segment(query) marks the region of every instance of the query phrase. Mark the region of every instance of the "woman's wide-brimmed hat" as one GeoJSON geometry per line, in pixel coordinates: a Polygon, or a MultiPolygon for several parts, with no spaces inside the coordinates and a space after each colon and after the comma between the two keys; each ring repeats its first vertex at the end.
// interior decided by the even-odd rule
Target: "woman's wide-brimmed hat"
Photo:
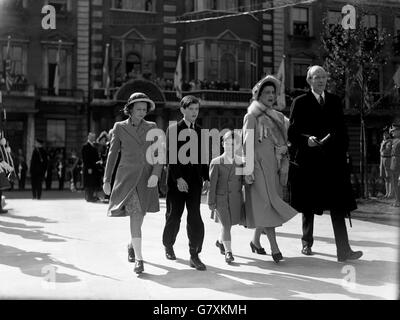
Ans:
{"type": "Polygon", "coordinates": [[[128,108],[128,107],[136,102],[146,102],[148,103],[147,114],[155,109],[155,103],[145,94],[140,92],[136,92],[132,94],[131,94],[125,106],[124,105],[124,109],[128,108]]]}
{"type": "Polygon", "coordinates": [[[268,75],[262,79],[253,87],[252,92],[252,99],[254,100],[258,100],[260,92],[259,92],[264,83],[269,82],[273,83],[275,86],[275,91],[277,94],[280,90],[280,86],[281,84],[279,80],[275,77],[271,75],[268,75]]]}

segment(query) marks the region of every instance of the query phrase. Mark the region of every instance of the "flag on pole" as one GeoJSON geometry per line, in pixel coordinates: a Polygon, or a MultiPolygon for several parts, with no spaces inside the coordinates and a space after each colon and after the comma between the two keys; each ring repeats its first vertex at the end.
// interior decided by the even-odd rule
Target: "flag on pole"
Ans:
{"type": "Polygon", "coordinates": [[[280,90],[277,94],[277,110],[284,110],[286,107],[285,87],[285,56],[283,56],[282,59],[281,63],[279,67],[277,75],[277,79],[281,82],[280,86],[280,90]]]}
{"type": "Polygon", "coordinates": [[[181,54],[183,50],[183,47],[180,47],[177,61],[176,68],[174,76],[174,89],[176,90],[176,94],[179,99],[183,98],[182,97],[182,82],[183,80],[182,69],[181,54]]]}
{"type": "Polygon", "coordinates": [[[62,42],[63,41],[59,40],[58,45],[58,47],[56,59],[56,64],[54,76],[54,81],[53,85],[54,87],[54,91],[55,95],[59,96],[59,92],[60,74],[60,62],[61,48],[61,44],[62,42]]]}
{"type": "Polygon", "coordinates": [[[110,84],[111,82],[109,68],[109,49],[110,45],[111,44],[107,43],[106,46],[104,62],[103,67],[103,79],[104,95],[107,97],[111,96],[110,95],[110,84]]]}
{"type": "Polygon", "coordinates": [[[395,84],[396,89],[397,88],[400,88],[400,65],[397,69],[397,70],[393,76],[393,80],[395,84]]]}
{"type": "Polygon", "coordinates": [[[11,88],[13,84],[12,72],[12,68],[11,49],[11,36],[8,36],[5,64],[4,63],[5,79],[6,89],[8,93],[11,91],[11,88]]]}

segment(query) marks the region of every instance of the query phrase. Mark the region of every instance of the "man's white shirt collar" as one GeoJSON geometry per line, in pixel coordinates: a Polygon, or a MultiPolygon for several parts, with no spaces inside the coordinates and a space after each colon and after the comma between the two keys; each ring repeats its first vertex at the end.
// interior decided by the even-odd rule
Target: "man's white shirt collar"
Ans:
{"type": "Polygon", "coordinates": [[[318,102],[319,102],[319,97],[322,96],[322,97],[325,101],[325,92],[323,91],[321,95],[312,90],[312,92],[318,102]]]}

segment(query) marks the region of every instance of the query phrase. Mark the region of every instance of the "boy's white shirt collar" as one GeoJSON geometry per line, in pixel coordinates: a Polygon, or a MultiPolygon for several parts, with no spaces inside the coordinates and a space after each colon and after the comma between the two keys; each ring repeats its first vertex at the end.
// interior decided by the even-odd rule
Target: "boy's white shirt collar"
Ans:
{"type": "MultiPolygon", "coordinates": [[[[186,120],[187,119],[183,119],[189,129],[191,125],[191,122],[186,120]]],[[[196,123],[193,123],[193,127],[195,124],[196,123]]]]}

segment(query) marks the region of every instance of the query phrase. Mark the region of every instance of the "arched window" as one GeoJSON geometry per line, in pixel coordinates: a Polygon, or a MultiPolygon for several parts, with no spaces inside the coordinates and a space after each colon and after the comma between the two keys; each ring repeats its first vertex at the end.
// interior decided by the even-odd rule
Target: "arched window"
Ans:
{"type": "Polygon", "coordinates": [[[226,53],[222,55],[221,60],[221,80],[224,81],[231,81],[236,80],[236,61],[235,56],[229,53],[226,53]]]}

